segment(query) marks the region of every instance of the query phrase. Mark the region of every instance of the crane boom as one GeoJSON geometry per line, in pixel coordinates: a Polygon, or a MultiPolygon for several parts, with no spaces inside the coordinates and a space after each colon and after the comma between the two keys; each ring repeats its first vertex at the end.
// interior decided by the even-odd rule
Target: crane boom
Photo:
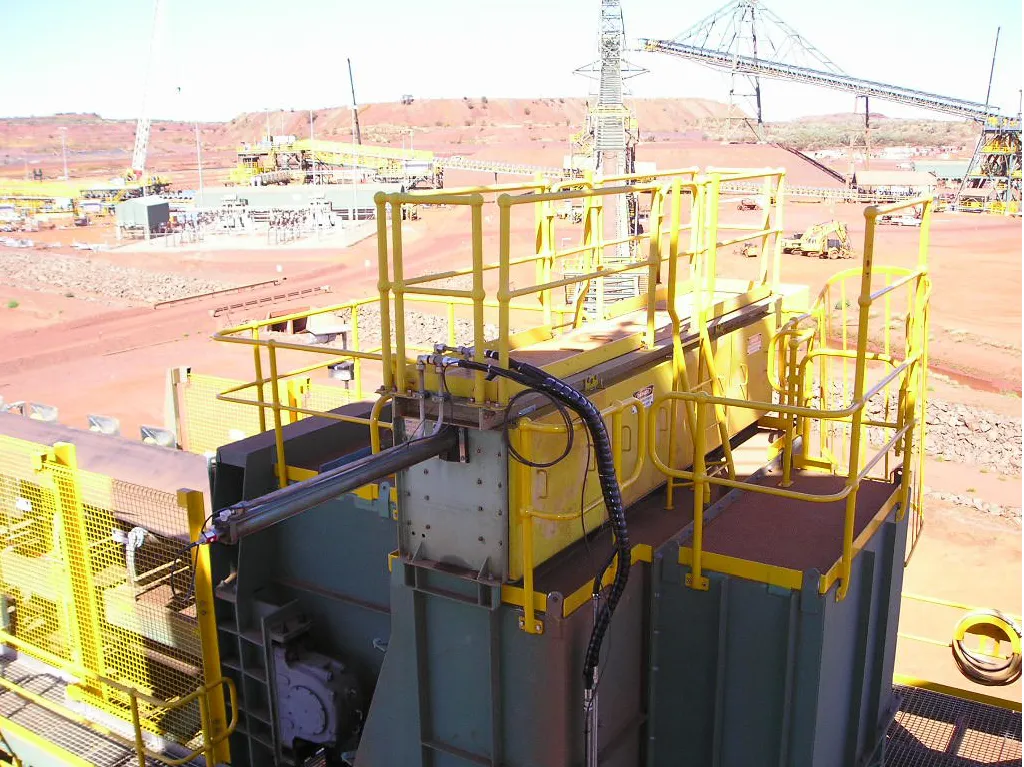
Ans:
{"type": "Polygon", "coordinates": [[[664,40],[641,39],[640,50],[664,53],[717,68],[769,78],[815,85],[922,108],[980,122],[997,113],[998,109],[984,104],[889,84],[856,78],[840,73],[817,70],[773,61],[664,40]]]}
{"type": "Polygon", "coordinates": [[[163,4],[162,0],[154,0],[154,12],[152,32],[150,42],[150,52],[143,94],[142,105],[138,119],[130,169],[132,175],[136,178],[144,178],[151,124],[147,101],[152,85],[153,72],[156,64],[161,33],[163,4]]]}

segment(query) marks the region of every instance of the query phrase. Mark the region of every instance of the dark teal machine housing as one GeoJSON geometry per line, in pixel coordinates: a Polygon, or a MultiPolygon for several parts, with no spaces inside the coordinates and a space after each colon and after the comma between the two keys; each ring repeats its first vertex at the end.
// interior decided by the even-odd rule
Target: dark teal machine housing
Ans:
{"type": "Polygon", "coordinates": [[[836,584],[826,594],[818,594],[818,570],[804,572],[804,589],[790,590],[708,571],[709,591],[695,591],[684,584],[689,568],[678,564],[678,545],[670,543],[657,552],[653,568],[651,632],[650,765],[864,765],[881,763],[884,734],[899,705],[892,687],[907,525],[893,510],[854,562],[850,589],[842,602],[835,601],[836,584]]]}
{"type": "MultiPolygon", "coordinates": [[[[594,615],[590,603],[562,617],[563,598],[587,583],[612,546],[606,530],[565,550],[538,571],[538,589],[549,595],[544,634],[530,635],[519,629],[520,608],[502,601],[500,579],[420,559],[388,556],[397,548],[398,529],[386,491],[380,501],[369,502],[349,493],[257,533],[235,546],[211,546],[223,670],[239,685],[239,728],[230,740],[233,765],[303,764],[312,755],[362,767],[566,767],[584,764],[583,658],[594,615]],[[295,750],[281,743],[289,705],[275,686],[274,652],[297,625],[307,651],[341,664],[358,679],[359,737],[318,749],[295,750]]],[[[632,544],[650,547],[652,562],[637,561],[603,649],[598,690],[599,762],[602,767],[653,766],[880,765],[887,726],[898,705],[891,686],[907,525],[891,510],[855,560],[849,593],[843,601],[818,592],[818,570],[805,571],[802,590],[786,589],[705,570],[709,591],[688,588],[678,552],[690,536],[692,504],[684,490],[673,512],[665,512],[660,491],[628,509],[632,544]]],[[[220,449],[214,485],[216,508],[272,490],[273,434],[264,434],[220,449]]],[[[361,427],[311,418],[285,428],[290,463],[311,467],[335,465],[363,452],[368,439],[361,427]]],[[[735,495],[728,495],[707,513],[725,519],[735,495]]]]}

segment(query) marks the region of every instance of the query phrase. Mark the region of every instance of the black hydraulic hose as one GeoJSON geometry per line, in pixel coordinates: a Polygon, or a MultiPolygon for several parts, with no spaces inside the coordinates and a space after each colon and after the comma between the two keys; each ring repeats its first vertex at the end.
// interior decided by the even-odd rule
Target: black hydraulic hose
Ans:
{"type": "MultiPolygon", "coordinates": [[[[622,498],[615,470],[611,442],[599,410],[586,396],[571,386],[536,367],[510,360],[510,370],[488,364],[461,359],[456,363],[459,367],[487,372],[491,376],[501,376],[537,390],[563,402],[578,414],[590,433],[596,458],[598,476],[615,541],[615,550],[618,566],[606,600],[597,614],[586,652],[584,664],[584,688],[589,691],[593,689],[601,647],[615,609],[627,585],[631,562],[629,539],[622,498]]],[[[598,586],[605,567],[598,575],[598,586]]]]}

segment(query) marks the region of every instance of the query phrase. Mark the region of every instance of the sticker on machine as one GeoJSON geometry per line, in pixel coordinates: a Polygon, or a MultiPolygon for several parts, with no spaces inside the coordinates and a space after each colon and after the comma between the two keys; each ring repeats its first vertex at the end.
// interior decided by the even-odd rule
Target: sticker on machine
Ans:
{"type": "Polygon", "coordinates": [[[645,387],[638,391],[634,392],[633,397],[642,402],[645,407],[649,407],[653,406],[654,400],[654,384],[645,387]]]}
{"type": "Polygon", "coordinates": [[[751,355],[761,351],[763,344],[763,338],[761,333],[757,333],[748,338],[747,343],[747,356],[751,355]]]}

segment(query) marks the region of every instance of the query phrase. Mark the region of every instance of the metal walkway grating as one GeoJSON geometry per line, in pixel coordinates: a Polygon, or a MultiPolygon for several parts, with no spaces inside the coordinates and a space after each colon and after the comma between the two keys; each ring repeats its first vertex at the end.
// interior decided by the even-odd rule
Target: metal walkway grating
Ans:
{"type": "MultiPolygon", "coordinates": [[[[74,723],[43,707],[31,702],[8,690],[0,690],[0,716],[40,735],[57,746],[82,758],[99,767],[131,767],[137,764],[135,751],[112,739],[105,738],[87,727],[74,723]]],[[[18,660],[0,660],[0,673],[6,679],[36,694],[60,704],[66,704],[64,679],[40,669],[40,664],[23,662],[18,660]]],[[[147,757],[146,767],[165,767],[161,761],[147,757]]],[[[204,761],[199,759],[189,764],[202,765],[204,761]]]]}
{"type": "Polygon", "coordinates": [[[887,767],[967,767],[975,765],[1002,767],[1022,764],[1022,718],[1020,713],[913,687],[897,686],[894,691],[903,698],[899,710],[889,729],[885,750],[887,767]]]}

